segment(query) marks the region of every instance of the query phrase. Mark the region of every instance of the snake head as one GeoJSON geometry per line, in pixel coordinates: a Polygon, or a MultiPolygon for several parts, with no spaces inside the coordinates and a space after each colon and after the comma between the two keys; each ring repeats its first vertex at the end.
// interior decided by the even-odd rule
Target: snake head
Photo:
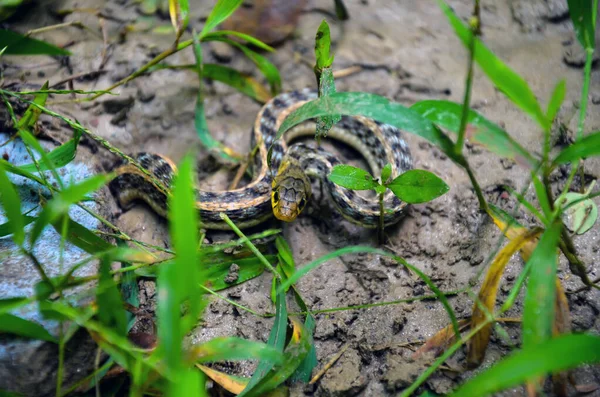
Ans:
{"type": "Polygon", "coordinates": [[[293,221],[299,215],[306,205],[311,193],[311,188],[310,181],[298,164],[294,161],[288,161],[284,160],[282,163],[276,176],[273,180],[271,200],[274,214],[277,219],[288,222],[293,221]]]}

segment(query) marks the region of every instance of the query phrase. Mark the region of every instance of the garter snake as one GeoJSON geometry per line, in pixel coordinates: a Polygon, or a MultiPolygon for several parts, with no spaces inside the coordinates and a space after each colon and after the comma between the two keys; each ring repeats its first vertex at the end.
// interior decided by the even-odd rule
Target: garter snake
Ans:
{"type": "MultiPolygon", "coordinates": [[[[316,125],[314,121],[308,121],[291,129],[284,134],[283,139],[275,140],[277,130],[287,115],[304,103],[317,97],[316,91],[304,90],[282,94],[269,101],[259,112],[254,125],[252,140],[252,146],[258,143],[258,151],[255,157],[254,179],[245,187],[227,191],[196,190],[196,204],[203,227],[209,229],[230,229],[220,218],[220,213],[225,213],[239,228],[247,228],[261,223],[273,216],[285,221],[292,221],[303,209],[311,195],[311,186],[309,177],[321,179],[328,188],[332,201],[339,212],[351,222],[367,227],[377,227],[379,219],[379,205],[377,199],[368,199],[331,182],[327,177],[333,166],[340,163],[338,159],[326,150],[301,143],[289,144],[293,140],[306,135],[314,135],[316,125]],[[271,165],[267,164],[267,155],[271,146],[271,165]]],[[[389,162],[392,166],[392,178],[412,168],[412,161],[409,150],[398,129],[364,117],[344,117],[331,129],[327,137],[340,141],[357,150],[365,159],[374,175],[379,175],[383,166],[389,162]]],[[[136,199],[144,200],[157,214],[167,217],[167,196],[157,188],[149,177],[127,162],[116,167],[117,176],[109,185],[122,208],[128,208],[136,199]]],[[[148,153],[140,153],[133,157],[157,179],[169,188],[176,169],[175,163],[165,156],[148,153]]],[[[389,192],[385,196],[385,225],[393,224],[399,220],[406,204],[389,192]]]]}

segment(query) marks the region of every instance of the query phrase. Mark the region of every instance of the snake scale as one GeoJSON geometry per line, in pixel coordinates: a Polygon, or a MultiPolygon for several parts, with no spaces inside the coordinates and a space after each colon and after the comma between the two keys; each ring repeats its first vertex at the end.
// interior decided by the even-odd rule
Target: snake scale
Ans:
{"type": "MultiPolygon", "coordinates": [[[[219,214],[224,212],[240,229],[260,224],[273,216],[285,221],[292,221],[303,209],[311,195],[310,178],[320,179],[327,187],[336,209],[349,221],[367,227],[377,227],[379,219],[379,204],[376,198],[366,198],[333,183],[327,177],[334,166],[341,163],[336,157],[321,147],[315,147],[302,143],[289,144],[301,136],[314,135],[316,126],[315,121],[307,121],[288,130],[280,140],[275,140],[278,128],[289,113],[306,102],[317,98],[316,91],[304,90],[278,95],[262,107],[257,116],[252,133],[252,148],[258,143],[258,150],[254,160],[254,178],[250,183],[239,189],[224,191],[208,191],[196,189],[196,204],[203,228],[229,230],[219,214]],[[271,148],[271,165],[267,164],[268,149],[271,148]]],[[[327,137],[343,142],[358,151],[365,159],[374,175],[379,175],[383,166],[390,162],[392,166],[392,178],[412,168],[412,161],[409,149],[397,128],[367,118],[343,116],[340,122],[331,129],[327,137]]],[[[157,214],[167,217],[167,198],[145,174],[129,163],[120,163],[115,168],[117,176],[109,185],[122,208],[128,208],[137,200],[144,200],[157,214]]],[[[177,169],[173,161],[163,155],[148,153],[139,153],[133,157],[157,179],[168,188],[177,169]]],[[[401,218],[405,204],[389,191],[384,198],[386,226],[395,223],[401,218]]]]}

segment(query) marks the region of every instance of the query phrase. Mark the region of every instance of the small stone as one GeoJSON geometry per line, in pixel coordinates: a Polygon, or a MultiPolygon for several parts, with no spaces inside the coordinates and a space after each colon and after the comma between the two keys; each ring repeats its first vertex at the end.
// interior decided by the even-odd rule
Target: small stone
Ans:
{"type": "Polygon", "coordinates": [[[156,95],[154,91],[148,90],[147,90],[140,88],[137,92],[137,98],[143,103],[147,103],[151,101],[155,98],[156,95]]]}
{"type": "Polygon", "coordinates": [[[134,98],[130,96],[126,98],[115,98],[106,100],[101,103],[105,112],[111,114],[116,114],[120,112],[124,109],[128,109],[132,106],[134,102],[134,98]]]}
{"type": "Polygon", "coordinates": [[[217,60],[221,62],[226,63],[230,62],[233,57],[234,53],[233,47],[223,42],[213,42],[211,46],[211,53],[215,58],[217,60]]]}
{"type": "Polygon", "coordinates": [[[236,282],[239,278],[239,274],[240,266],[234,263],[230,266],[228,275],[225,277],[224,282],[227,284],[232,284],[236,282]]]}

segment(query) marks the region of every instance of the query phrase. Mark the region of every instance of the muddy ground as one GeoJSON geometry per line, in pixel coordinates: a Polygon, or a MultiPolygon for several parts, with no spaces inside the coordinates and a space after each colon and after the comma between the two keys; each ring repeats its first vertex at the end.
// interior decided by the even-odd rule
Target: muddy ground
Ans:
{"type": "MultiPolygon", "coordinates": [[[[359,65],[363,71],[337,80],[338,91],[363,91],[384,95],[408,106],[421,99],[462,100],[467,54],[434,1],[408,1],[377,0],[345,1],[352,19],[344,23],[334,20],[332,1],[316,0],[307,3],[294,34],[267,57],[280,69],[284,91],[314,87],[313,50],[315,30],[324,17],[331,24],[336,70],[359,65]]],[[[320,368],[346,344],[350,347],[314,387],[293,387],[292,395],[347,396],[396,395],[420,374],[429,362],[412,362],[410,357],[416,345],[406,343],[423,341],[448,324],[448,316],[438,301],[424,301],[317,315],[315,338],[320,368]]],[[[406,134],[416,167],[433,171],[449,184],[451,192],[431,203],[411,206],[401,224],[387,230],[388,242],[385,246],[428,274],[442,291],[461,289],[477,278],[500,239],[499,230],[478,212],[477,201],[465,173],[438,150],[418,137],[406,134]]],[[[52,109],[72,117],[125,152],[154,151],[178,160],[191,148],[197,148],[198,172],[205,189],[224,189],[235,173],[219,165],[199,144],[194,128],[194,106],[198,84],[194,72],[164,70],[143,76],[116,90],[120,97],[105,96],[93,103],[50,105],[52,109]]],[[[53,84],[71,76],[104,68],[102,73],[77,79],[73,86],[86,90],[105,88],[134,71],[171,44],[172,36],[140,31],[118,38],[124,26],[140,19],[137,3],[121,1],[71,1],[35,2],[10,28],[21,31],[66,21],[79,21],[99,32],[98,18],[80,11],[59,19],[53,10],[93,7],[103,10],[109,43],[106,54],[101,38],[73,27],[39,35],[58,45],[68,45],[74,56],[60,63],[50,58],[4,57],[4,84],[19,81],[27,88],[37,88],[47,79],[53,84]]],[[[567,79],[567,96],[561,112],[562,121],[574,132],[582,77],[583,53],[576,42],[564,0],[504,1],[482,3],[483,38],[491,49],[529,82],[533,91],[545,104],[558,80],[567,79]]],[[[299,281],[299,291],[313,310],[399,300],[430,293],[425,284],[394,263],[369,255],[330,261],[299,281]]],[[[339,247],[355,244],[376,245],[376,233],[346,223],[330,208],[313,205],[294,223],[282,227],[299,267],[339,247]]],[[[240,152],[249,150],[250,130],[260,105],[221,83],[207,82],[206,112],[210,129],[216,138],[240,152]]],[[[511,104],[478,70],[475,75],[472,106],[505,129],[532,153],[540,152],[541,134],[536,124],[511,104]]],[[[528,174],[517,165],[468,144],[468,158],[489,201],[509,211],[516,205],[502,186],[522,189],[528,174]]],[[[223,301],[213,301],[206,313],[205,322],[190,338],[191,343],[226,334],[266,341],[272,322],[237,310],[223,301]]],[[[108,194],[103,204],[110,219],[132,237],[154,244],[168,246],[167,223],[142,204],[122,214],[108,194]]],[[[568,295],[574,331],[600,331],[600,292],[586,291],[568,295]]],[[[273,311],[269,298],[271,275],[265,275],[225,291],[228,297],[259,312],[273,311]]],[[[460,351],[447,362],[447,368],[431,377],[425,387],[437,393],[446,393],[474,373],[465,370],[464,351],[460,351]]],[[[600,229],[596,225],[590,232],[574,238],[579,256],[588,265],[590,278],[598,278],[600,229]]],[[[206,62],[219,62],[261,78],[252,64],[238,52],[208,43],[204,45],[206,62]]],[[[519,324],[504,325],[512,341],[494,337],[481,369],[487,368],[520,342],[519,324]]],[[[78,161],[89,162],[97,169],[109,169],[117,158],[86,138],[79,150],[78,161]]],[[[586,132],[600,128],[600,73],[593,69],[586,132]]],[[[523,266],[520,258],[512,258],[497,300],[502,302],[523,266]]],[[[599,368],[584,367],[574,372],[576,385],[600,384],[599,368]]],[[[199,32],[213,2],[194,4],[190,25],[199,32]]],[[[458,316],[469,317],[472,300],[464,293],[449,300],[458,316]]],[[[558,274],[569,292],[581,287],[580,279],[570,274],[563,257],[558,274]]],[[[47,135],[63,143],[70,134],[57,123],[47,122],[47,135]]],[[[154,286],[144,280],[142,302],[150,311],[154,306],[154,286]]],[[[470,15],[472,1],[449,1],[461,18],[470,15]]],[[[190,49],[168,58],[169,63],[187,64],[195,62],[190,49]]],[[[586,171],[590,180],[599,178],[600,162],[587,161],[586,171]]],[[[523,396],[522,387],[498,395],[523,396]]],[[[356,153],[341,149],[348,161],[356,161],[356,153]]],[[[153,18],[153,24],[168,24],[168,16],[153,18]]],[[[519,303],[507,316],[519,317],[522,309],[519,303]]],[[[564,182],[565,174],[555,175],[556,190],[564,182]]],[[[519,221],[532,225],[533,217],[522,214],[519,221]]],[[[240,366],[235,368],[247,374],[251,368],[240,366]]]]}

